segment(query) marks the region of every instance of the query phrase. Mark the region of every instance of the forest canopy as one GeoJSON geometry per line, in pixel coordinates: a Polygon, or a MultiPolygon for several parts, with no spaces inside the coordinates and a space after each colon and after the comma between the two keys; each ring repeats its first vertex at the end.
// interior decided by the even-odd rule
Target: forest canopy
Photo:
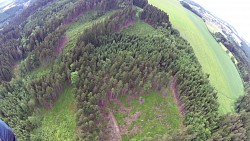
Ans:
{"type": "MultiPolygon", "coordinates": [[[[53,0],[37,1],[14,19],[18,22],[18,27],[11,23],[0,32],[0,117],[13,128],[18,140],[47,140],[43,133],[33,134],[42,124],[38,115],[43,110],[47,111],[51,109],[64,91],[66,87],[71,86],[74,92],[76,131],[75,136],[76,140],[108,140],[107,121],[106,115],[110,112],[107,107],[111,104],[112,99],[116,99],[125,95],[130,96],[143,93],[148,94],[151,90],[159,91],[168,87],[170,82],[177,91],[176,98],[178,107],[183,118],[183,129],[171,134],[157,135],[153,137],[145,137],[144,140],[245,140],[249,139],[249,111],[248,104],[250,100],[249,96],[243,97],[236,104],[236,114],[232,114],[220,116],[218,110],[217,92],[211,85],[209,81],[209,74],[204,73],[200,64],[197,59],[191,46],[185,39],[181,37],[179,31],[173,28],[169,19],[169,15],[156,7],[149,4],[147,0],[66,0],[59,1],[53,0]],[[92,19],[97,19],[106,14],[112,13],[104,19],[88,26],[73,39],[76,43],[67,42],[70,47],[62,51],[58,48],[67,35],[71,25],[80,21],[76,20],[94,11],[96,16],[92,19]],[[149,26],[159,34],[156,35],[147,35],[141,36],[134,34],[128,34],[121,32],[130,26],[134,25],[138,20],[149,26]]],[[[223,43],[223,38],[216,34],[223,43]]]]}

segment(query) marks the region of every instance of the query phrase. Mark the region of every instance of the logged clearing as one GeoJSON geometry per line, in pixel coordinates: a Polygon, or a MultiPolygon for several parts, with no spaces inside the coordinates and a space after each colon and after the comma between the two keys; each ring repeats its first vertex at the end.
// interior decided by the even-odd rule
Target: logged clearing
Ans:
{"type": "Polygon", "coordinates": [[[127,140],[145,140],[149,137],[154,137],[158,135],[164,135],[173,133],[181,127],[182,123],[182,117],[176,104],[171,89],[166,89],[159,92],[149,92],[149,94],[128,96],[124,96],[121,98],[112,100],[112,104],[110,106],[119,126],[120,132],[122,136],[122,140],[126,141],[127,140]]]}
{"type": "Polygon", "coordinates": [[[97,16],[97,12],[95,11],[91,11],[93,12],[88,12],[86,13],[82,16],[77,19],[74,23],[70,25],[66,33],[67,37],[69,38],[69,42],[67,43],[65,48],[66,50],[66,51],[75,47],[76,41],[77,43],[78,36],[84,32],[84,30],[92,26],[93,24],[101,22],[106,18],[113,14],[114,12],[115,11],[108,12],[104,15],[100,17],[97,16]]]}
{"type": "Polygon", "coordinates": [[[139,17],[137,17],[135,24],[131,25],[130,27],[123,30],[122,33],[127,34],[142,36],[146,36],[148,35],[155,36],[159,36],[159,32],[156,30],[150,25],[146,23],[139,19],[139,17]]]}
{"type": "Polygon", "coordinates": [[[149,0],[149,3],[159,8],[168,13],[171,22],[174,28],[178,29],[180,32],[182,37],[189,41],[192,46],[197,57],[202,66],[204,72],[210,74],[210,80],[211,84],[215,87],[218,92],[218,100],[220,104],[219,112],[223,114],[234,111],[234,103],[239,96],[244,94],[244,89],[243,85],[242,80],[234,64],[230,58],[219,44],[215,40],[209,32],[204,22],[200,18],[184,8],[182,6],[177,0],[149,0]]]}
{"type": "Polygon", "coordinates": [[[59,141],[63,140],[66,141],[70,141],[74,140],[74,139],[76,128],[75,109],[73,91],[72,93],[73,88],[66,88],[64,92],[60,96],[58,100],[53,106],[50,110],[43,112],[44,113],[39,116],[42,116],[41,126],[33,132],[37,135],[43,140],[46,141],[59,141]]]}

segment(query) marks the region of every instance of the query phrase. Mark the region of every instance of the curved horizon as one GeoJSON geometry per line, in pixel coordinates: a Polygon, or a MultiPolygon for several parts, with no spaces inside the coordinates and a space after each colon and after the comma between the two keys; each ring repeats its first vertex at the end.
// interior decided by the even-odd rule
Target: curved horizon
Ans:
{"type": "Polygon", "coordinates": [[[2,8],[13,2],[13,0],[0,0],[0,8],[2,8]]]}
{"type": "Polygon", "coordinates": [[[249,24],[250,26],[250,19],[247,17],[250,17],[250,3],[246,0],[234,0],[230,1],[226,0],[208,0],[210,1],[204,0],[194,0],[192,1],[196,2],[213,14],[218,17],[232,25],[237,31],[240,37],[241,37],[250,43],[250,29],[249,24]]]}

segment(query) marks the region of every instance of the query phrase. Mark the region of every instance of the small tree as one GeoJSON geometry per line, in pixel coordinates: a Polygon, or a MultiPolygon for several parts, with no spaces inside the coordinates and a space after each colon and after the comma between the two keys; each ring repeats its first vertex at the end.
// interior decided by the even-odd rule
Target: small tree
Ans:
{"type": "Polygon", "coordinates": [[[150,92],[149,91],[152,87],[152,82],[148,80],[144,85],[143,87],[146,92],[150,92]]]}
{"type": "Polygon", "coordinates": [[[72,72],[71,75],[71,84],[76,85],[77,81],[78,81],[79,77],[78,71],[74,71],[76,72],[72,72]]]}

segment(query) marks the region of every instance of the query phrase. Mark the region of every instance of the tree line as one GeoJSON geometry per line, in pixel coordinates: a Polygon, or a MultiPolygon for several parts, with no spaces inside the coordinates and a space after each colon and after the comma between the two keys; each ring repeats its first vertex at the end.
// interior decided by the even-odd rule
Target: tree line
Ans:
{"type": "Polygon", "coordinates": [[[14,26],[9,26],[0,31],[0,84],[4,81],[9,81],[11,80],[13,75],[12,70],[13,69],[16,62],[22,58],[22,53],[20,49],[21,48],[21,44],[20,39],[21,35],[19,31],[18,27],[14,26]]]}
{"type": "Polygon", "coordinates": [[[142,19],[142,20],[156,28],[157,27],[162,26],[167,27],[171,27],[170,20],[169,22],[169,17],[166,13],[159,9],[153,6],[148,4],[149,5],[147,5],[143,8],[143,12],[140,15],[140,19],[142,19]]]}
{"type": "MultiPolygon", "coordinates": [[[[208,75],[203,74],[201,67],[198,62],[189,43],[179,36],[173,33],[171,29],[166,26],[161,28],[165,36],[160,38],[154,37],[141,38],[134,35],[111,34],[107,34],[106,29],[102,29],[104,22],[90,28],[91,32],[84,32],[83,37],[79,38],[76,48],[76,58],[80,61],[75,61],[71,66],[71,71],[78,75],[78,82],[76,86],[77,111],[78,126],[80,133],[79,138],[83,138],[91,140],[95,140],[106,137],[98,135],[103,132],[101,131],[103,124],[100,124],[106,111],[100,111],[101,107],[111,99],[123,94],[133,94],[147,91],[149,89],[160,89],[169,82],[170,75],[176,77],[177,81],[177,86],[180,92],[178,96],[184,105],[185,111],[185,125],[190,125],[196,140],[204,140],[210,137],[217,126],[218,118],[218,110],[217,93],[210,84],[208,79],[208,75]],[[89,36],[85,33],[92,33],[93,36],[89,36]],[[99,26],[99,30],[95,29],[99,26]],[[89,43],[94,44],[89,46],[89,43]]],[[[149,16],[147,17],[156,27],[164,24],[158,25],[160,19],[152,20],[150,18],[155,16],[149,16]]],[[[153,12],[158,13],[162,12],[155,7],[153,12]]],[[[144,10],[149,9],[147,5],[144,10]]],[[[114,21],[109,20],[111,24],[114,21]]]]}
{"type": "MultiPolygon", "coordinates": [[[[218,111],[217,92],[208,81],[209,75],[202,72],[202,68],[197,59],[192,48],[188,42],[182,38],[177,30],[172,27],[167,14],[157,8],[147,4],[144,0],[136,0],[132,1],[128,0],[111,0],[113,1],[104,0],[90,1],[92,0],[81,1],[73,0],[71,5],[69,0],[64,0],[61,4],[51,3],[45,11],[37,11],[34,15],[29,18],[34,20],[24,22],[22,26],[25,30],[25,34],[20,35],[20,31],[16,28],[5,29],[1,32],[8,34],[3,34],[1,39],[7,45],[9,42],[23,45],[19,54],[19,48],[7,50],[10,61],[13,57],[13,64],[5,64],[5,66],[10,66],[10,72],[15,60],[26,57],[26,60],[21,64],[22,76],[26,76],[33,70],[43,64],[54,64],[48,74],[39,78],[32,78],[33,80],[18,79],[17,78],[10,82],[4,82],[0,87],[0,117],[12,127],[16,134],[19,140],[41,140],[41,137],[30,136],[30,132],[39,126],[38,118],[34,116],[35,112],[43,107],[47,109],[50,109],[63,91],[65,85],[70,85],[74,86],[74,95],[76,100],[77,140],[103,140],[107,139],[106,132],[106,122],[105,116],[108,112],[105,108],[112,99],[117,98],[123,95],[133,95],[141,93],[147,93],[151,90],[160,90],[167,87],[173,77],[178,91],[177,97],[182,103],[184,118],[184,122],[185,128],[171,135],[155,136],[152,140],[208,140],[245,140],[249,139],[249,133],[250,125],[248,121],[249,111],[248,105],[249,97],[243,97],[237,103],[236,108],[237,114],[218,116],[218,111]],[[95,7],[101,13],[116,9],[117,12],[102,22],[94,24],[91,28],[85,30],[79,37],[75,46],[67,53],[61,55],[56,62],[53,52],[57,43],[64,34],[66,29],[62,23],[67,24],[73,20],[72,16],[77,16],[95,7]],[[136,17],[136,9],[132,6],[133,4],[143,8],[140,18],[151,25],[159,31],[162,36],[148,36],[142,37],[135,35],[128,35],[120,33],[127,24],[134,21],[136,17]],[[3,35],[8,35],[13,39],[12,41],[7,38],[3,35]],[[22,35],[24,35],[23,42],[19,41],[22,35]],[[47,21],[42,23],[41,17],[47,21]],[[84,7],[82,12],[80,6],[84,7]],[[59,11],[60,16],[56,15],[59,11]]],[[[12,63],[4,60],[2,64],[6,63],[12,63]]],[[[145,140],[151,139],[145,136],[145,140]]]]}
{"type": "Polygon", "coordinates": [[[41,6],[45,9],[33,10],[28,9],[38,9],[39,2],[34,2],[34,4],[16,18],[19,20],[15,22],[21,26],[15,26],[13,22],[3,28],[0,32],[0,84],[0,108],[1,106],[0,115],[1,119],[2,119],[11,126],[19,140],[34,140],[38,138],[34,137],[31,137],[30,132],[38,126],[39,126],[40,121],[35,115],[36,112],[43,107],[50,108],[62,92],[65,85],[68,81],[60,71],[58,70],[41,78],[30,78],[35,80],[29,80],[28,74],[41,65],[49,65],[54,63],[55,55],[54,50],[57,46],[58,42],[65,33],[65,23],[73,18],[69,15],[77,15],[92,9],[96,4],[92,1],[64,0],[59,3],[50,1],[43,1],[41,6]],[[20,65],[20,72],[21,80],[17,75],[13,80],[13,69],[16,63],[21,60],[23,60],[20,65]],[[79,10],[79,5],[87,7],[80,11],[79,10]],[[32,14],[28,12],[34,12],[32,14]]]}
{"type": "Polygon", "coordinates": [[[250,122],[248,118],[250,114],[250,110],[248,104],[250,101],[250,65],[249,60],[246,54],[242,48],[229,37],[226,38],[223,34],[222,34],[218,32],[214,34],[213,35],[216,40],[216,41],[221,43],[231,52],[232,52],[235,57],[238,61],[237,67],[239,71],[244,84],[245,94],[244,96],[239,97],[235,104],[235,108],[236,114],[226,115],[225,115],[224,119],[228,120],[229,125],[225,126],[225,122],[224,125],[221,129],[217,129],[217,132],[221,133],[219,135],[217,134],[216,136],[223,136],[226,140],[230,134],[234,140],[249,140],[250,138],[250,122]],[[227,130],[227,134],[221,132],[224,131],[227,130]],[[232,132],[231,132],[227,129],[229,129],[234,132],[232,132]],[[228,116],[231,118],[226,118],[226,116],[228,116]],[[235,132],[240,130],[242,132],[235,132]],[[240,135],[243,138],[239,138],[240,135]]]}

